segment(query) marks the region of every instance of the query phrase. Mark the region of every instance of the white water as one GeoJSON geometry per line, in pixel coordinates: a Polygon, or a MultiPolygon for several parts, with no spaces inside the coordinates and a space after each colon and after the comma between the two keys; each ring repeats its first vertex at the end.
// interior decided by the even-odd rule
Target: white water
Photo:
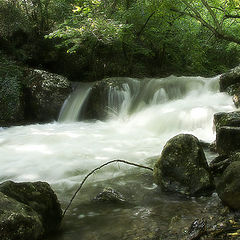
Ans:
{"type": "MultiPolygon", "coordinates": [[[[122,92],[117,91],[117,98],[114,93],[115,89],[111,89],[109,97],[109,108],[113,109],[114,115],[106,121],[61,123],[55,122],[50,124],[13,127],[0,130],[0,163],[1,181],[10,179],[16,181],[30,181],[43,180],[50,183],[63,194],[65,190],[74,186],[81,181],[84,175],[95,167],[110,160],[117,159],[123,159],[139,163],[147,164],[144,159],[152,156],[159,155],[163,146],[168,139],[179,133],[191,133],[203,140],[210,142],[214,140],[215,136],[213,130],[213,114],[222,111],[232,111],[234,108],[231,97],[217,91],[218,85],[218,77],[210,79],[187,77],[177,78],[172,76],[166,79],[148,79],[141,89],[140,82],[135,79],[136,84],[131,86],[125,85],[122,92]]],[[[92,177],[91,181],[115,177],[128,171],[131,167],[125,166],[118,167],[114,165],[108,167],[100,173],[92,177]]],[[[75,95],[73,101],[80,99],[80,105],[72,111],[70,119],[68,113],[66,117],[67,121],[74,120],[71,116],[81,110],[81,104],[87,96],[87,88],[82,92],[78,92],[79,96],[75,95]]]]}

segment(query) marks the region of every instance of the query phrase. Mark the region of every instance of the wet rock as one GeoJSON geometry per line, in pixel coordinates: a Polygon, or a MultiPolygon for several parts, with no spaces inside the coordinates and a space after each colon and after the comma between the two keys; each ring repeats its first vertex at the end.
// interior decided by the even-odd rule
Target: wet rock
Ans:
{"type": "Polygon", "coordinates": [[[125,198],[123,197],[121,193],[118,192],[111,188],[104,188],[104,190],[97,195],[94,199],[94,201],[100,202],[111,203],[122,203],[126,202],[125,198]]]}
{"type": "Polygon", "coordinates": [[[234,84],[228,87],[226,90],[229,95],[233,96],[233,101],[236,107],[239,108],[240,104],[240,83],[236,84],[234,84]]]}
{"type": "MultiPolygon", "coordinates": [[[[95,119],[102,120],[109,116],[110,113],[114,114],[118,109],[113,109],[109,108],[109,95],[111,91],[118,91],[123,90],[123,84],[127,84],[127,79],[125,78],[107,78],[100,81],[96,82],[93,86],[89,95],[88,99],[83,107],[84,115],[86,119],[95,119]]],[[[123,99],[120,94],[119,96],[120,97],[115,99],[115,107],[117,108],[121,103],[123,99]]]]}
{"type": "Polygon", "coordinates": [[[224,126],[219,129],[216,136],[216,144],[217,152],[221,155],[228,155],[233,152],[240,150],[240,127],[226,127],[224,126]]]}
{"type": "Polygon", "coordinates": [[[222,200],[224,204],[225,204],[232,209],[239,210],[240,210],[240,161],[239,154],[236,157],[239,159],[235,161],[230,164],[226,169],[223,174],[218,180],[216,185],[216,189],[220,199],[222,200]]]}
{"type": "Polygon", "coordinates": [[[26,110],[26,114],[28,117],[38,121],[44,121],[42,122],[57,120],[60,110],[65,100],[68,96],[72,90],[70,82],[64,77],[59,75],[40,70],[32,69],[27,72],[27,82],[25,91],[26,105],[27,103],[26,110]]]}
{"type": "Polygon", "coordinates": [[[228,112],[230,113],[222,112],[214,114],[214,124],[216,128],[216,132],[218,132],[221,127],[225,126],[236,127],[240,127],[240,113],[239,111],[236,111],[232,112],[228,112]]]}
{"type": "Polygon", "coordinates": [[[229,95],[233,96],[235,94],[240,91],[240,83],[235,83],[237,84],[233,84],[228,87],[227,87],[226,91],[229,95]]]}
{"type": "Polygon", "coordinates": [[[205,219],[196,219],[191,225],[188,232],[189,236],[189,240],[194,240],[198,239],[206,233],[206,224],[204,220],[205,219]]]}
{"type": "Polygon", "coordinates": [[[28,206],[15,200],[11,197],[7,196],[0,192],[0,232],[1,240],[28,240],[26,239],[36,240],[43,236],[44,232],[43,226],[38,214],[34,210],[28,206]]]}
{"type": "Polygon", "coordinates": [[[167,142],[158,161],[157,162],[154,167],[154,174],[155,182],[159,185],[165,190],[180,193],[186,195],[196,196],[209,194],[213,187],[213,182],[207,162],[202,148],[199,141],[195,136],[188,134],[181,134],[174,137],[167,142]]]}
{"type": "Polygon", "coordinates": [[[209,149],[210,151],[216,153],[217,152],[216,147],[216,141],[214,141],[210,144],[209,149]]]}
{"type": "Polygon", "coordinates": [[[11,181],[7,181],[7,182],[0,184],[0,192],[22,204],[26,205],[30,210],[35,212],[40,220],[42,225],[44,229],[44,234],[47,234],[57,230],[59,228],[62,218],[62,212],[61,207],[59,203],[55,194],[48,183],[42,182],[35,182],[31,183],[29,182],[19,183],[15,183],[11,181]]]}
{"type": "Polygon", "coordinates": [[[209,149],[211,145],[211,144],[202,140],[199,140],[200,144],[202,147],[202,148],[207,149],[209,149]]]}
{"type": "Polygon", "coordinates": [[[228,156],[224,155],[219,155],[221,156],[218,156],[214,159],[213,159],[209,165],[211,171],[213,176],[216,176],[223,173],[226,168],[229,164],[229,160],[228,156]]]}
{"type": "Polygon", "coordinates": [[[240,82],[240,66],[238,66],[225,73],[221,75],[219,85],[220,83],[220,91],[226,91],[228,87],[234,84],[239,84],[240,82]]]}

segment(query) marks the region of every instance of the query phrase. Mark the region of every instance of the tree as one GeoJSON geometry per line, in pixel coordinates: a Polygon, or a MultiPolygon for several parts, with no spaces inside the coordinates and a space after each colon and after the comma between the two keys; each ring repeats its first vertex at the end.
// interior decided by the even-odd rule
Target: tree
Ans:
{"type": "Polygon", "coordinates": [[[179,0],[180,7],[175,7],[179,5],[177,4],[171,6],[171,10],[176,12],[182,15],[186,15],[191,17],[198,21],[218,38],[224,40],[240,44],[240,38],[238,33],[240,29],[240,14],[238,13],[240,9],[240,5],[239,1],[235,0],[207,0],[209,1],[203,0],[179,0]]]}

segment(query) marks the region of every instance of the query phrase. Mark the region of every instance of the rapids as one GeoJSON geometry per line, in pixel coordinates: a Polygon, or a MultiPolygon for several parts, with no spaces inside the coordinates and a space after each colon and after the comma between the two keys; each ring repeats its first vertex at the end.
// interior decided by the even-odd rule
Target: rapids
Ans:
{"type": "MultiPolygon", "coordinates": [[[[230,96],[218,91],[218,76],[213,78],[191,77],[176,77],[172,76],[163,79],[134,79],[128,78],[121,90],[112,87],[109,92],[107,109],[109,117],[104,121],[78,121],[84,113],[82,107],[87,99],[92,85],[80,85],[76,90],[66,101],[60,114],[59,121],[47,124],[41,124],[4,128],[0,129],[0,154],[1,158],[0,171],[0,180],[27,181],[48,181],[57,193],[61,203],[65,206],[76,188],[86,174],[94,168],[110,160],[117,159],[124,159],[133,162],[153,166],[153,161],[148,158],[159,155],[168,139],[180,133],[190,133],[209,143],[215,139],[215,133],[213,127],[213,114],[217,112],[235,110],[230,96]]],[[[116,239],[116,231],[120,236],[127,231],[131,216],[141,219],[158,210],[153,210],[153,206],[157,205],[162,211],[168,203],[169,212],[157,215],[163,218],[164,223],[171,218],[179,207],[188,212],[192,202],[184,205],[177,201],[164,195],[160,198],[150,176],[142,171],[129,166],[117,165],[110,165],[90,178],[83,191],[67,215],[66,234],[53,238],[58,240],[89,239],[116,239]],[[132,208],[127,207],[97,210],[90,203],[90,199],[105,186],[113,186],[120,191],[136,205],[132,208]],[[106,224],[115,221],[115,230],[106,224]],[[110,231],[109,235],[105,236],[105,231],[110,231]],[[78,238],[80,231],[83,238],[78,238]],[[96,228],[96,222],[100,227],[96,228]],[[148,202],[148,207],[144,206],[148,202]],[[103,221],[107,222],[103,226],[103,221]]]]}

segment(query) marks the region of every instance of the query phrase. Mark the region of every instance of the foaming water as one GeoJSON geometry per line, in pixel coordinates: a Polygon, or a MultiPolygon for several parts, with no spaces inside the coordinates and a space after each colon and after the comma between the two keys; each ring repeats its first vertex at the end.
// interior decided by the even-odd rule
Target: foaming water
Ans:
{"type": "MultiPolygon", "coordinates": [[[[22,126],[0,129],[0,152],[1,160],[0,169],[1,175],[0,180],[29,181],[35,181],[40,180],[49,182],[57,192],[62,202],[66,203],[76,187],[86,174],[94,168],[110,160],[121,159],[152,166],[152,163],[146,159],[160,154],[163,147],[168,139],[180,133],[190,133],[205,141],[210,142],[216,138],[213,129],[213,114],[222,111],[233,111],[234,107],[230,96],[218,92],[218,77],[210,79],[198,77],[187,77],[177,78],[172,76],[166,79],[148,79],[144,82],[135,79],[131,80],[131,84],[125,84],[121,91],[117,89],[110,89],[107,107],[113,110],[106,121],[82,122],[76,122],[76,117],[81,109],[81,105],[88,95],[89,87],[78,91],[71,100],[77,107],[70,113],[66,113],[64,119],[68,118],[67,122],[55,122],[50,124],[22,126]],[[79,97],[80,103],[75,100],[79,97]]],[[[130,196],[135,196],[139,201],[143,198],[140,194],[148,192],[155,188],[151,181],[137,186],[138,176],[135,185],[131,185],[131,192],[126,192],[129,177],[133,183],[131,172],[132,167],[126,166],[110,165],[89,179],[88,192],[81,194],[81,199],[86,201],[90,192],[96,193],[95,189],[98,184],[105,185],[112,179],[117,179],[118,186],[130,196]]],[[[86,217],[92,211],[88,210],[77,209],[77,213],[71,212],[80,216],[86,210],[86,217]]],[[[90,225],[84,225],[87,232],[92,231],[89,226],[95,226],[92,222],[90,225]]],[[[77,233],[73,233],[72,237],[66,237],[60,239],[76,239],[77,233]]],[[[130,215],[135,213],[130,211],[125,218],[126,222],[130,215]]],[[[157,200],[165,204],[169,200],[157,200]]],[[[119,213],[122,217],[127,211],[119,213]]],[[[69,220],[73,224],[76,219],[69,220]]],[[[115,239],[111,237],[101,239],[115,239]]]]}
{"type": "MultiPolygon", "coordinates": [[[[108,101],[122,114],[116,114],[106,121],[61,123],[55,122],[50,124],[13,127],[0,130],[1,180],[12,179],[18,181],[26,181],[44,180],[52,183],[65,182],[71,185],[79,181],[85,173],[100,164],[113,159],[125,159],[139,163],[152,156],[159,155],[163,146],[168,139],[181,132],[193,134],[203,140],[210,142],[215,138],[213,130],[213,114],[222,111],[230,111],[234,109],[231,98],[225,94],[217,92],[214,88],[219,78],[207,79],[198,77],[194,78],[187,77],[181,78],[172,77],[167,79],[153,79],[149,81],[144,94],[140,96],[133,113],[127,114],[131,102],[138,94],[130,94],[130,89],[127,84],[122,91],[114,95],[111,88],[108,101]],[[174,90],[168,89],[170,84],[174,90]],[[150,99],[149,92],[153,93],[150,99]]],[[[105,174],[101,174],[102,178],[111,177],[112,172],[122,173],[121,170],[114,171],[113,167],[109,167],[105,174]]],[[[86,98],[87,87],[84,92],[79,92],[85,97],[80,96],[81,102],[86,98]]],[[[136,91],[144,91],[138,87],[136,91]]]]}

